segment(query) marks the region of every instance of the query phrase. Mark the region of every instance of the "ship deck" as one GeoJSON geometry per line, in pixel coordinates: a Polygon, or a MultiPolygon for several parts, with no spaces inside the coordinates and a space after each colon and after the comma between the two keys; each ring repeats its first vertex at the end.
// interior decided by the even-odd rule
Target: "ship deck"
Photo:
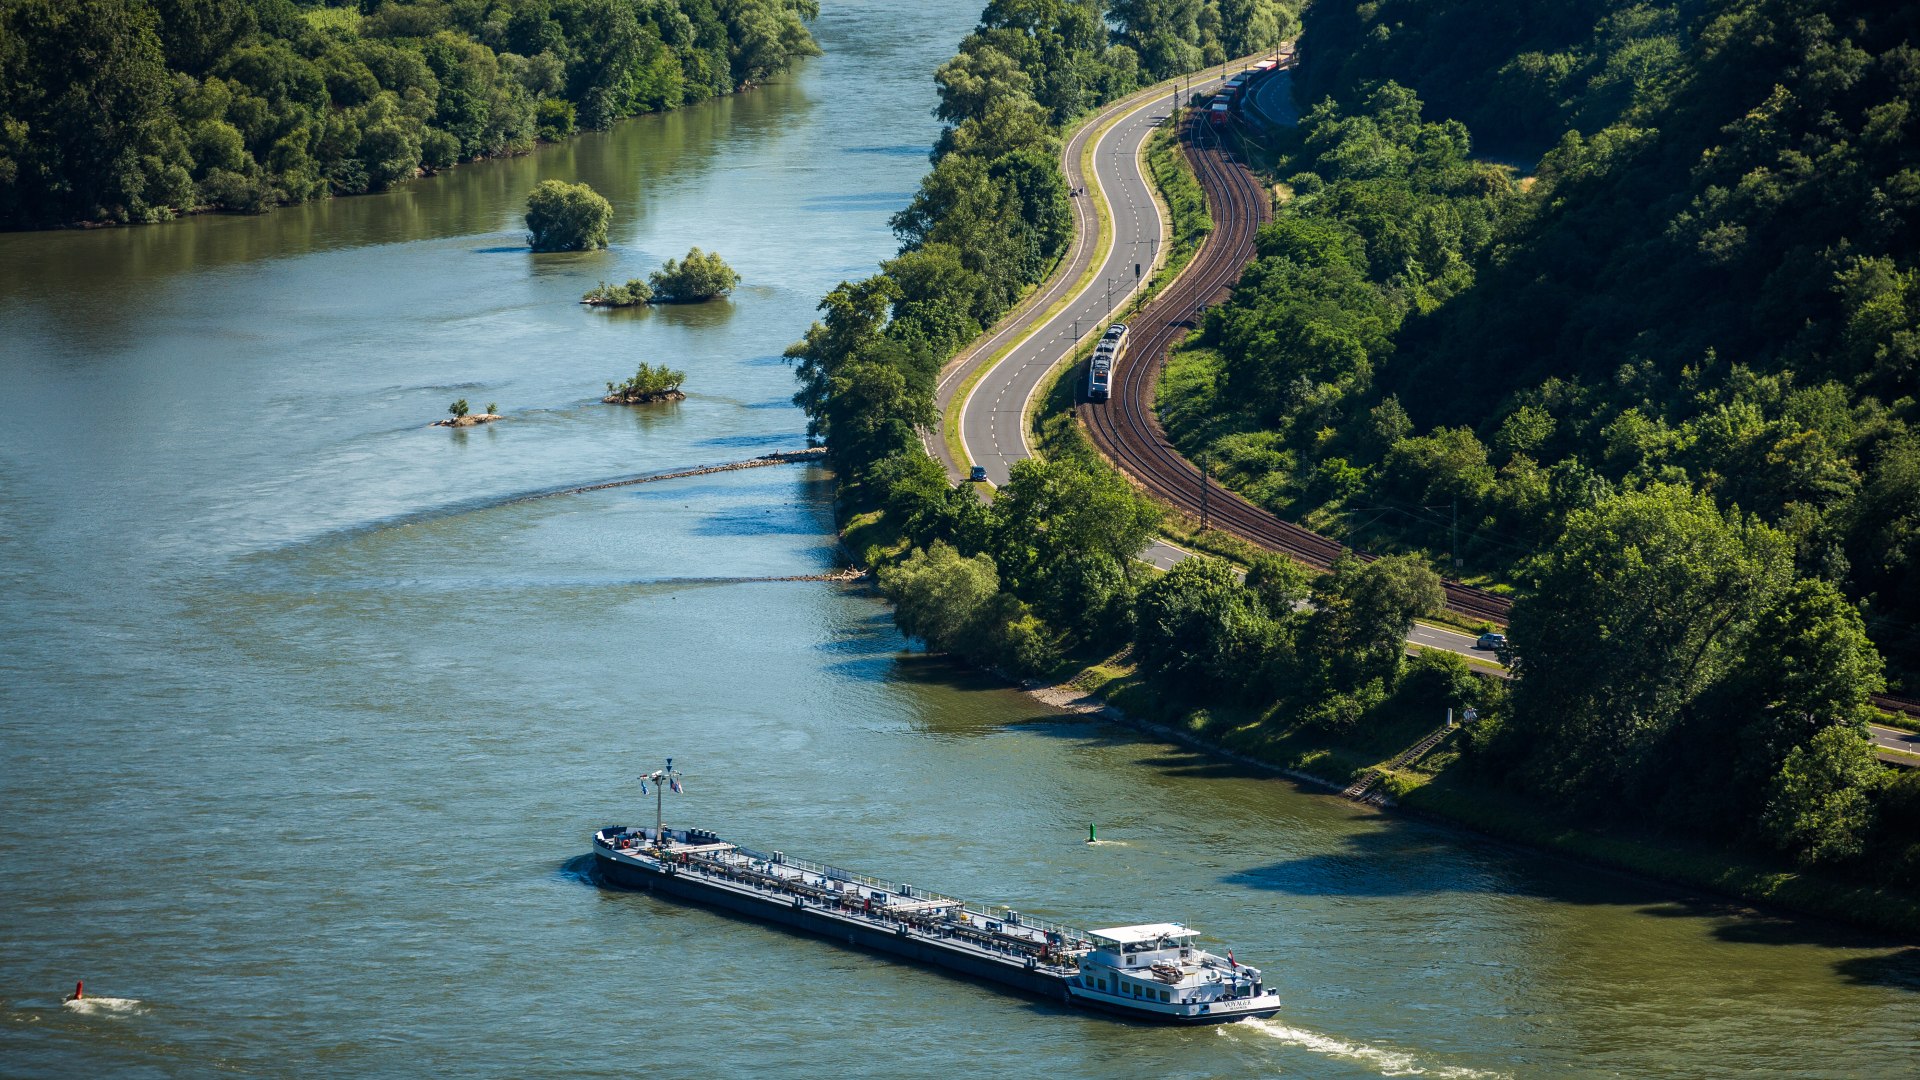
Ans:
{"type": "Polygon", "coordinates": [[[722,842],[680,839],[669,829],[665,843],[654,841],[651,829],[637,829],[596,842],[604,856],[654,874],[678,876],[681,883],[734,894],[859,929],[910,938],[943,952],[964,954],[984,962],[1062,980],[1076,973],[1076,956],[1091,945],[1087,933],[1001,908],[992,908],[772,852],[761,852],[722,842]]]}

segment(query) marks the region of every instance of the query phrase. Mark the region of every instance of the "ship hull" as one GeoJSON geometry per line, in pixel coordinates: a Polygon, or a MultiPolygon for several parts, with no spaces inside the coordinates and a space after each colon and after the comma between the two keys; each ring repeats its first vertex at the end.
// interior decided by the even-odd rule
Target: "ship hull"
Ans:
{"type": "MultiPolygon", "coordinates": [[[[660,893],[706,907],[714,907],[764,922],[1002,986],[1037,997],[1067,1004],[1067,988],[1064,978],[1045,971],[1028,970],[1018,961],[1003,962],[945,946],[942,940],[917,934],[905,935],[839,916],[816,906],[797,907],[720,887],[697,875],[663,873],[609,857],[596,850],[596,865],[601,878],[617,885],[660,893]]],[[[1135,1019],[1154,1019],[1133,1014],[1135,1019]]]]}
{"type": "Polygon", "coordinates": [[[1270,1009],[1195,1014],[1153,1013],[1130,1007],[1123,1001],[1110,1004],[1093,995],[1074,994],[1070,1002],[1073,1006],[1140,1021],[1181,1026],[1201,1026],[1230,1023],[1248,1019],[1266,1019],[1278,1014],[1280,1008],[1277,1004],[1270,1009]]]}

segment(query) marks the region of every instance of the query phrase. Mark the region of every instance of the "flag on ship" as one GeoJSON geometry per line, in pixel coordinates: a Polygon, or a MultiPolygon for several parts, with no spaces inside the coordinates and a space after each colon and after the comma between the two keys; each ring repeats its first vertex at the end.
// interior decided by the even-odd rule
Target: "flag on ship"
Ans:
{"type": "Polygon", "coordinates": [[[642,795],[649,793],[649,791],[646,780],[642,778],[640,785],[642,795]]]}
{"type": "Polygon", "coordinates": [[[669,780],[671,790],[675,793],[683,793],[683,789],[677,777],[670,777],[669,780]]]}

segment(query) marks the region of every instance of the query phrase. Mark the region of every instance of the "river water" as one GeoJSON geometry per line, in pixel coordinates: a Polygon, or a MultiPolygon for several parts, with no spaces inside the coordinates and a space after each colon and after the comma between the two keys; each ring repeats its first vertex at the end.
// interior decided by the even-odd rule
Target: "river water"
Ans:
{"type": "Polygon", "coordinates": [[[828,54],[764,90],[366,198],[123,231],[0,235],[0,364],[7,396],[0,457],[0,1073],[11,1075],[572,1075],[1189,1076],[1911,1074],[1920,1060],[1920,965],[1913,951],[1817,925],[1738,913],[1668,890],[1356,807],[1046,708],[905,649],[881,603],[857,586],[741,580],[822,572],[834,563],[826,477],[796,465],[519,502],[517,496],[618,476],[738,459],[804,441],[780,348],[803,332],[819,295],[892,251],[885,219],[909,197],[935,132],[929,76],[977,15],[976,0],[909,5],[833,0],[817,29],[828,54]],[[688,773],[669,820],[1083,925],[1178,918],[1264,966],[1288,1005],[1277,1021],[1192,1031],[1128,1027],[588,881],[581,860],[591,827],[649,816],[634,779],[671,753],[688,773]],[[646,312],[593,312],[572,302],[596,280],[633,277],[694,244],[723,252],[747,282],[730,303],[646,312]],[[517,216],[528,188],[545,177],[587,180],[617,207],[611,252],[535,258],[521,247],[517,216]],[[687,402],[640,410],[598,405],[596,390],[646,359],[689,372],[687,402]],[[460,432],[425,427],[455,397],[500,404],[505,422],[460,432]],[[82,976],[103,1004],[64,1010],[59,995],[82,976]],[[1112,843],[1080,844],[1089,821],[1112,843]]]}

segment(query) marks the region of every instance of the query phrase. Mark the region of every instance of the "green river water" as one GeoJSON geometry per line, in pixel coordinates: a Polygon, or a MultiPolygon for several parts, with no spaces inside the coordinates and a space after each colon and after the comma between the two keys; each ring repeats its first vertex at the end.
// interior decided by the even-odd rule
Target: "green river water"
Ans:
{"type": "Polygon", "coordinates": [[[1900,1076],[1920,1072],[1920,955],[1898,943],[1764,915],[1354,806],[1097,723],[1079,721],[905,648],[883,604],[859,586],[741,580],[818,573],[834,564],[827,478],[797,465],[518,502],[519,495],[803,445],[782,348],[805,329],[819,295],[893,251],[886,218],[909,198],[935,134],[930,75],[976,18],[978,1],[830,0],[817,29],[828,54],[763,90],[365,198],[131,230],[0,235],[0,741],[0,1075],[630,1075],[1187,1077],[1242,1076],[1900,1076]],[[688,774],[669,821],[1081,925],[1184,920],[1263,968],[1287,1004],[1276,1020],[1194,1031],[1123,1025],[587,880],[583,859],[592,827],[651,816],[634,778],[670,753],[688,774]],[[731,303],[644,312],[591,312],[573,303],[594,281],[636,276],[694,244],[722,252],[746,280],[731,303]],[[611,252],[533,257],[517,218],[528,188],[546,177],[587,180],[617,207],[611,252]],[[689,371],[687,402],[641,410],[598,405],[598,388],[646,359],[689,371]],[[426,428],[453,398],[499,403],[508,420],[465,432],[426,428]],[[76,978],[104,1000],[82,1011],[59,1004],[76,978]]]}

